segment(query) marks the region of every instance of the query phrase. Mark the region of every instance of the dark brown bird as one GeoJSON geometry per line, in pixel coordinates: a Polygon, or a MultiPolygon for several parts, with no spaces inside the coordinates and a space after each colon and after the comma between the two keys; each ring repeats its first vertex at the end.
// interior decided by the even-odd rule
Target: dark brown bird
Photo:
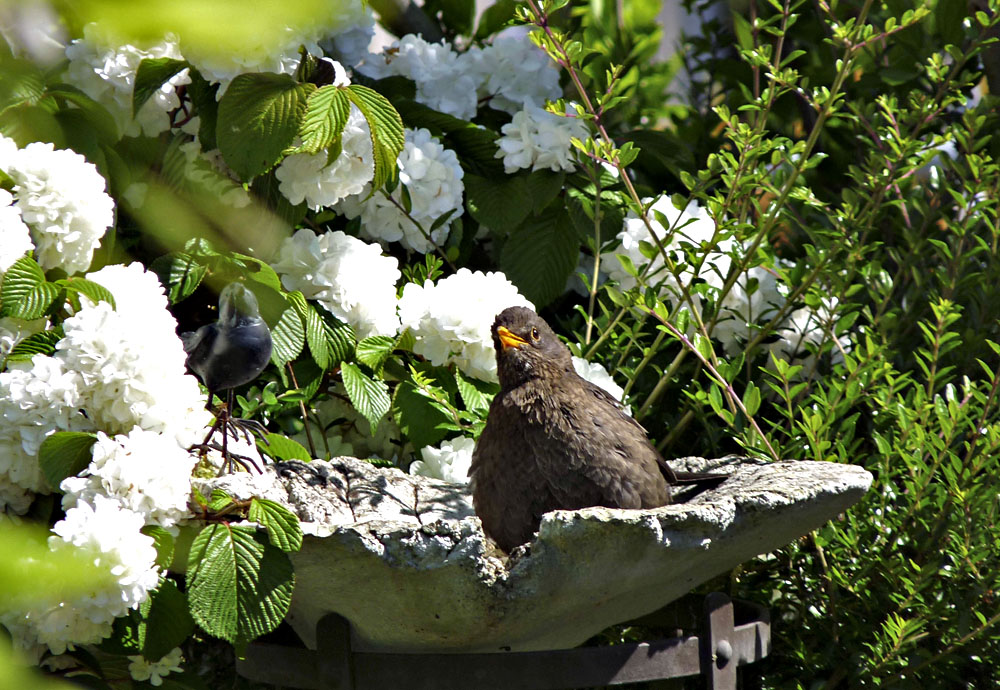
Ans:
{"type": "Polygon", "coordinates": [[[559,509],[578,509],[593,506],[639,509],[663,506],[671,501],[670,483],[721,482],[726,475],[684,473],[682,477],[671,469],[647,439],[644,429],[605,391],[582,378],[574,371],[570,351],[538,314],[524,307],[509,307],[496,317],[492,330],[501,389],[492,402],[485,427],[474,452],[470,472],[474,505],[485,531],[505,552],[531,540],[544,513],[559,509]]]}

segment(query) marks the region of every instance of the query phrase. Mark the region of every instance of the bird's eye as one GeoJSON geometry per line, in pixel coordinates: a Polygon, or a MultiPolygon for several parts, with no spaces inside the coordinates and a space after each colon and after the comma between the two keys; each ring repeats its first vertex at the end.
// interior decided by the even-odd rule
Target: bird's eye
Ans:
{"type": "Polygon", "coordinates": [[[537,328],[532,328],[530,332],[530,335],[532,339],[536,341],[540,339],[540,337],[539,332],[537,328]]]}

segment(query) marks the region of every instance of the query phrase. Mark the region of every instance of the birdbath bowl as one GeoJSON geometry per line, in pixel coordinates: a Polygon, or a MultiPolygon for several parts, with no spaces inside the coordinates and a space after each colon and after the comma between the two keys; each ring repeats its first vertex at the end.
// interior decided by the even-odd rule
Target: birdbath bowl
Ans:
{"type": "Polygon", "coordinates": [[[349,620],[354,650],[440,653],[549,650],[577,646],[608,626],[658,610],[700,584],[757,555],[777,549],[827,522],[859,500],[872,483],[872,475],[858,466],[802,461],[767,462],[734,457],[716,460],[689,458],[670,461],[674,468],[691,471],[724,471],[733,475],[719,487],[661,508],[642,510],[595,508],[547,513],[534,540],[506,557],[485,538],[466,486],[406,474],[347,457],[328,461],[277,463],[258,476],[240,472],[205,482],[203,493],[218,487],[243,500],[255,495],[280,502],[299,515],[306,536],[300,552],[292,554],[296,584],[288,620],[307,647],[315,649],[317,622],[332,611],[349,620]]]}

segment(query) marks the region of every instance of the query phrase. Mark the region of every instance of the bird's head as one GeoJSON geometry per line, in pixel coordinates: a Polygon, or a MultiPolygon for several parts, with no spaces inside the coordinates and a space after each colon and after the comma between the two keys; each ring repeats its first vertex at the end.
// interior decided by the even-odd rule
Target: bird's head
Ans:
{"type": "Polygon", "coordinates": [[[255,295],[240,282],[232,282],[225,286],[220,295],[219,302],[219,324],[223,326],[235,326],[242,322],[259,318],[259,308],[255,295]]]}
{"type": "Polygon", "coordinates": [[[571,353],[543,319],[530,309],[523,307],[509,307],[496,316],[492,329],[492,334],[497,361],[500,384],[503,389],[512,388],[527,380],[548,375],[560,376],[564,371],[573,371],[571,353]]]}

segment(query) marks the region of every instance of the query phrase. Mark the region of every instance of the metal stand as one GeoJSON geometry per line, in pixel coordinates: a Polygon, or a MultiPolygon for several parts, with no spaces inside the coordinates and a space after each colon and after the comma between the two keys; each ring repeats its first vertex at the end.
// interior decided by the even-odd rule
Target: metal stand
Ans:
{"type": "Polygon", "coordinates": [[[550,690],[612,685],[701,675],[706,679],[709,690],[736,690],[737,682],[736,668],[760,660],[770,652],[770,622],[767,608],[744,602],[733,602],[725,594],[714,592],[705,598],[699,636],[685,636],[641,643],[530,652],[419,654],[352,651],[349,621],[333,613],[324,616],[317,625],[318,650],[313,650],[263,643],[250,643],[244,658],[237,661],[237,672],[247,679],[289,687],[320,690],[382,690],[389,687],[411,690],[463,690],[472,687],[482,690],[550,690]]]}

